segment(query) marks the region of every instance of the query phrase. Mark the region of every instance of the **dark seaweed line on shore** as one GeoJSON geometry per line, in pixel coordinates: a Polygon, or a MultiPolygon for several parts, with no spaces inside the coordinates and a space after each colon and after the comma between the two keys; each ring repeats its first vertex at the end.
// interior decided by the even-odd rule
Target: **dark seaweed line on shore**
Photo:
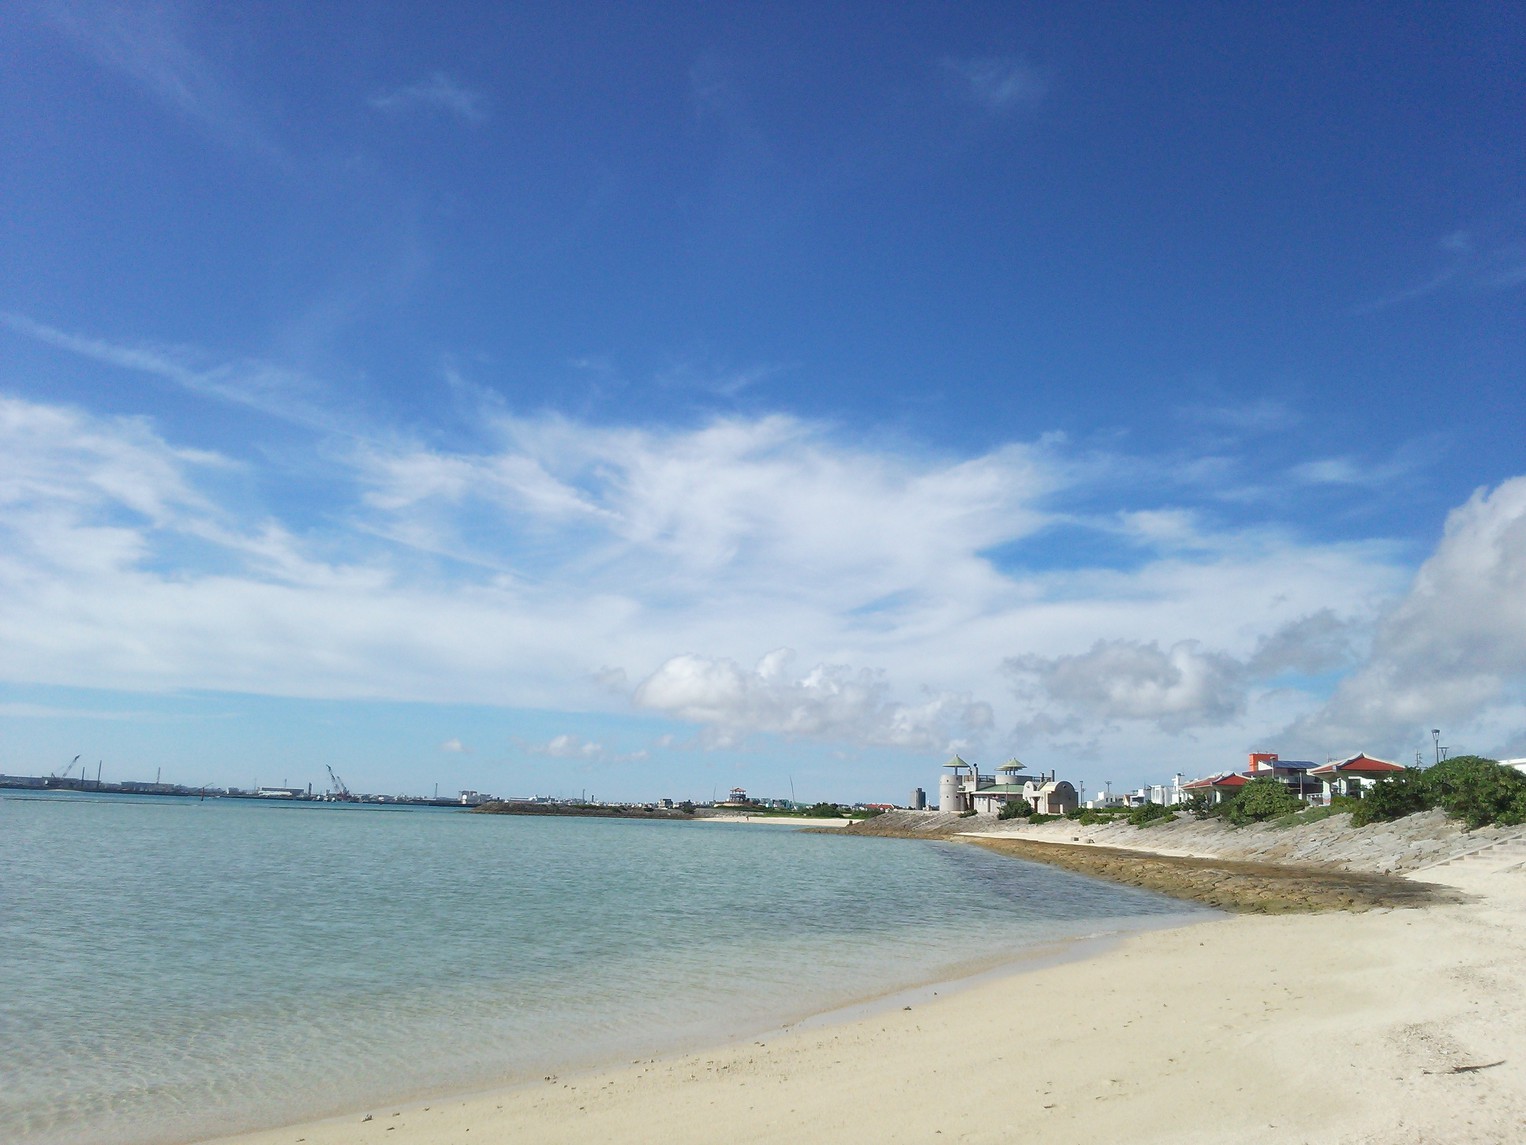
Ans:
{"type": "Polygon", "coordinates": [[[1272,864],[1235,860],[1177,857],[1091,845],[1078,845],[1017,839],[976,838],[950,833],[927,833],[854,825],[840,830],[843,835],[865,835],[971,843],[1010,856],[1038,862],[1234,912],[1266,914],[1312,912],[1330,910],[1363,911],[1378,908],[1411,908],[1467,901],[1467,896],[1451,888],[1388,875],[1355,873],[1321,867],[1272,864]]]}

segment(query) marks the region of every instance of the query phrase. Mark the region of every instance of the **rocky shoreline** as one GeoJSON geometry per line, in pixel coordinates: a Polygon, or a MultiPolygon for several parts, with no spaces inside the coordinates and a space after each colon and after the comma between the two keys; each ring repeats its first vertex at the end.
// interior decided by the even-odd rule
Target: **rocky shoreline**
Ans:
{"type": "Polygon", "coordinates": [[[1141,829],[1120,823],[1083,827],[1068,821],[1037,825],[908,812],[892,812],[846,829],[844,833],[968,842],[1010,855],[1237,912],[1269,914],[1332,910],[1359,911],[1461,901],[1459,891],[1399,875],[1391,851],[1411,860],[1413,870],[1421,858],[1437,862],[1474,846],[1493,842],[1499,833],[1467,835],[1437,815],[1424,815],[1379,828],[1352,829],[1346,815],[1288,828],[1232,828],[1222,824],[1186,821],[1141,829]]]}
{"type": "Polygon", "coordinates": [[[1239,913],[1271,914],[1331,910],[1361,911],[1377,908],[1413,907],[1464,900],[1453,888],[1390,875],[1357,873],[1304,866],[1162,855],[1098,846],[1036,842],[1020,839],[970,838],[970,842],[1010,856],[1031,860],[1239,913]]]}

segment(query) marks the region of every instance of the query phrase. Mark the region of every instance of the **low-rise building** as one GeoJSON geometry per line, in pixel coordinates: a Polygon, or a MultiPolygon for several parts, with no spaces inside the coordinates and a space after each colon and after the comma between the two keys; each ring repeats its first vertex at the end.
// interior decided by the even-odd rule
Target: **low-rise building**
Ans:
{"type": "Polygon", "coordinates": [[[1249,766],[1247,774],[1252,778],[1274,778],[1280,780],[1295,794],[1302,798],[1320,795],[1323,789],[1320,781],[1310,774],[1316,766],[1313,761],[1282,760],[1276,753],[1249,753],[1249,766]]]}
{"type": "Polygon", "coordinates": [[[1207,795],[1214,804],[1219,803],[1236,795],[1251,779],[1246,775],[1233,772],[1221,772],[1181,784],[1182,796],[1207,795]]]}
{"type": "Polygon", "coordinates": [[[1069,781],[1056,779],[1052,772],[1048,777],[1041,776],[1024,784],[1024,797],[1034,813],[1059,816],[1068,814],[1079,807],[1078,792],[1069,781]]]}
{"type": "Polygon", "coordinates": [[[1331,762],[1311,769],[1308,774],[1323,785],[1325,799],[1338,795],[1360,795],[1363,789],[1371,786],[1379,780],[1404,771],[1401,765],[1359,753],[1344,760],[1331,762]]]}

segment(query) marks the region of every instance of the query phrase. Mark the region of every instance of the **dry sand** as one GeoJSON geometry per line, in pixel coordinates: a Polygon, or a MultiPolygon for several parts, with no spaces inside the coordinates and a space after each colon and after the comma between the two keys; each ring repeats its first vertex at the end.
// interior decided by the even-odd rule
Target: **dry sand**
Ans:
{"type": "Polygon", "coordinates": [[[242,1145],[413,1145],[545,1142],[1186,1142],[1518,1142],[1526,1139],[1526,873],[1486,861],[1425,872],[1424,878],[1456,886],[1470,900],[1421,908],[1285,915],[1248,915],[1132,936],[1097,957],[1011,974],[917,1004],[702,1053],[661,1059],[482,1095],[396,1106],[235,1139],[242,1145]]]}

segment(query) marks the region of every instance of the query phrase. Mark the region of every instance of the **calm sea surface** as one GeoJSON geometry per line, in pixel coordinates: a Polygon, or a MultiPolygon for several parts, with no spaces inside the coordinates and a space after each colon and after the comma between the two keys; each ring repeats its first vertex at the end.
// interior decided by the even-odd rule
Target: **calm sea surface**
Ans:
{"type": "Polygon", "coordinates": [[[55,795],[48,799],[0,792],[0,1139],[14,1144],[177,1141],[347,1111],[411,1094],[464,1090],[766,1029],[887,991],[972,972],[1063,939],[1155,925],[1195,913],[1183,904],[956,845],[806,834],[780,827],[486,816],[447,811],[55,795]]]}

